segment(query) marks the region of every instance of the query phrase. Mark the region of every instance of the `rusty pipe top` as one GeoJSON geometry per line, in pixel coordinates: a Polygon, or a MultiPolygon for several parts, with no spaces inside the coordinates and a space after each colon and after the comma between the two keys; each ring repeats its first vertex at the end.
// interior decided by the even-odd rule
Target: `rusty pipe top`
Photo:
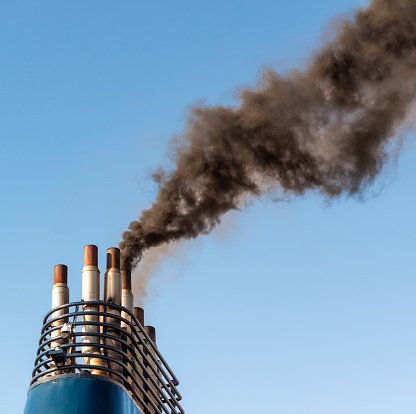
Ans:
{"type": "Polygon", "coordinates": [[[156,332],[154,327],[152,326],[145,326],[144,328],[146,332],[155,345],[156,345],[156,332]]]}
{"type": "Polygon", "coordinates": [[[62,264],[59,264],[54,267],[54,284],[61,283],[67,284],[68,268],[67,266],[62,264]]]}
{"type": "Polygon", "coordinates": [[[134,307],[134,315],[138,320],[143,327],[144,325],[144,309],[140,307],[134,307]]]}
{"type": "Polygon", "coordinates": [[[98,247],[95,245],[86,245],[84,248],[84,266],[98,266],[98,247]]]}
{"type": "Polygon", "coordinates": [[[126,289],[131,290],[131,271],[126,269],[124,269],[121,271],[122,277],[122,289],[126,289]]]}
{"type": "Polygon", "coordinates": [[[107,250],[107,269],[113,268],[120,269],[120,249],[116,248],[110,248],[108,249],[107,250]]]}

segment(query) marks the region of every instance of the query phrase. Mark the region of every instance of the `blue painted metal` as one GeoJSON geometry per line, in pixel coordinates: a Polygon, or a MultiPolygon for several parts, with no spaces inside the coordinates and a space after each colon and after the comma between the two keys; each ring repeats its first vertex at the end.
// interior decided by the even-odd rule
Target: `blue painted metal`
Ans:
{"type": "Polygon", "coordinates": [[[56,376],[44,382],[32,386],[29,390],[24,414],[143,414],[129,396],[124,388],[111,380],[95,375],[71,374],[73,375],[66,375],[56,376]]]}

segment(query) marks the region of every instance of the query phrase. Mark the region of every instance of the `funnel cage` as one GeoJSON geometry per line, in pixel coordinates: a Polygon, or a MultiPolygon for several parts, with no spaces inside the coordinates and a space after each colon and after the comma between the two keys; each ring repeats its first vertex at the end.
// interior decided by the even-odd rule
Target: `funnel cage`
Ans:
{"type": "Polygon", "coordinates": [[[32,376],[31,385],[71,374],[83,374],[107,378],[125,387],[131,398],[144,414],[183,414],[184,410],[179,403],[182,398],[176,387],[180,383],[139,321],[129,309],[115,304],[101,301],[79,301],[59,306],[49,311],[44,318],[32,376]]]}

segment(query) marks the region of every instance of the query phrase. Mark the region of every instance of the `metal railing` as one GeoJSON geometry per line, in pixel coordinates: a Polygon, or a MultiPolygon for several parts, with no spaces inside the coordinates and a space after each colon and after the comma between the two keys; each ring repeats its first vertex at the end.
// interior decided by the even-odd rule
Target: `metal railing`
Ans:
{"type": "Polygon", "coordinates": [[[151,339],[132,312],[121,306],[100,301],[82,301],[66,304],[50,310],[44,318],[32,378],[31,385],[41,380],[62,374],[79,373],[88,371],[93,374],[109,377],[124,385],[132,397],[145,414],[183,414],[184,410],[179,403],[182,398],[177,389],[179,382],[151,339]],[[89,308],[103,306],[105,311],[83,311],[84,306],[89,308]],[[120,316],[122,310],[127,318],[120,316]]]}

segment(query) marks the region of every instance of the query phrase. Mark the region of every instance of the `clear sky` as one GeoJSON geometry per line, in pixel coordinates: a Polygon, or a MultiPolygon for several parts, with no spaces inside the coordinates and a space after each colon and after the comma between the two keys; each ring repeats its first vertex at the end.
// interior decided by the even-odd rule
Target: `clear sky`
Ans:
{"type": "MultiPolygon", "coordinates": [[[[2,1],[0,7],[0,132],[1,136],[0,197],[2,288],[1,361],[2,366],[0,413],[22,414],[43,316],[50,308],[54,264],[68,264],[71,300],[80,300],[84,244],[98,244],[100,251],[100,267],[104,274],[105,248],[117,246],[130,221],[153,202],[156,190],[148,175],[160,165],[169,165],[168,150],[170,138],[183,130],[189,105],[203,99],[208,104],[236,104],[233,97],[240,86],[254,86],[265,66],[283,72],[306,64],[329,30],[331,20],[348,16],[367,3],[360,0],[304,0],[116,1],[2,1]]],[[[151,285],[145,308],[146,323],[156,326],[159,349],[179,378],[184,410],[189,414],[236,413],[329,414],[415,414],[416,331],[416,253],[416,150],[414,132],[407,133],[398,160],[390,163],[364,201],[344,199],[329,203],[314,193],[287,203],[275,203],[266,198],[253,202],[245,211],[227,214],[222,225],[211,234],[185,244],[161,266],[151,285]]]]}

